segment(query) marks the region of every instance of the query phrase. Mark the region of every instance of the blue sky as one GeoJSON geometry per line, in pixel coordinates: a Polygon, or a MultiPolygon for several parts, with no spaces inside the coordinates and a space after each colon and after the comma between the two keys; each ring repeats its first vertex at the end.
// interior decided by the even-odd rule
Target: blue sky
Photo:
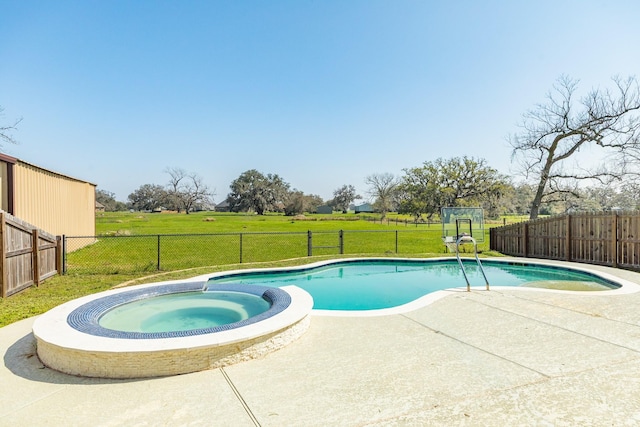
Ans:
{"type": "Polygon", "coordinates": [[[466,155],[486,159],[489,166],[512,175],[508,135],[517,131],[522,113],[542,101],[556,79],[563,74],[580,79],[583,89],[607,84],[613,75],[635,75],[640,68],[640,2],[630,1],[415,1],[411,0],[269,1],[91,1],[0,0],[0,104],[4,109],[0,125],[23,117],[15,136],[19,145],[4,144],[1,151],[39,166],[94,183],[123,201],[141,184],[167,184],[166,167],[176,167],[199,174],[216,193],[215,202],[224,200],[232,180],[248,169],[278,174],[294,188],[328,199],[342,184],[352,184],[364,195],[366,175],[386,172],[401,175],[403,169],[419,166],[425,161],[466,155]]]}

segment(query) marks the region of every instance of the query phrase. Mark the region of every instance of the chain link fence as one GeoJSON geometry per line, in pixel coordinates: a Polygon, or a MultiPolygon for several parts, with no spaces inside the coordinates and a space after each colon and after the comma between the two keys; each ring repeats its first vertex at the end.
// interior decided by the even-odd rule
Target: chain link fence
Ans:
{"type": "Polygon", "coordinates": [[[345,231],[271,232],[199,234],[176,234],[121,236],[63,236],[63,272],[78,274],[109,274],[169,271],[197,267],[282,260],[307,256],[349,254],[414,254],[432,252],[443,252],[444,248],[440,239],[440,230],[435,228],[431,230],[393,230],[371,231],[353,230],[345,231]]]}

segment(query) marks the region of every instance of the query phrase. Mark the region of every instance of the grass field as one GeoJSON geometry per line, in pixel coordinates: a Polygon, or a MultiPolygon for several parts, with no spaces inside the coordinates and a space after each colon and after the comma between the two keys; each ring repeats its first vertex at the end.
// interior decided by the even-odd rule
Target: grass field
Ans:
{"type": "MultiPolygon", "coordinates": [[[[392,215],[383,223],[364,220],[354,214],[314,215],[293,218],[280,215],[254,215],[201,212],[191,214],[119,212],[97,214],[96,219],[96,232],[100,237],[84,248],[68,254],[68,274],[47,279],[38,288],[31,288],[8,298],[0,299],[0,327],[25,318],[40,314],[66,301],[127,283],[134,284],[191,277],[201,274],[232,269],[297,265],[338,257],[339,230],[343,230],[344,256],[403,256],[420,257],[443,256],[447,252],[441,240],[440,223],[412,225],[410,218],[392,215]],[[312,231],[313,257],[308,257],[308,231],[312,231]],[[161,263],[161,271],[157,270],[158,258],[161,263]],[[130,236],[122,239],[114,236],[130,236]]],[[[488,227],[483,244],[479,244],[479,250],[488,255],[488,227]]],[[[503,225],[501,221],[489,225],[503,225]]]]}
{"type": "MultiPolygon", "coordinates": [[[[336,215],[313,215],[290,217],[279,215],[256,215],[203,212],[189,214],[163,213],[136,213],[124,212],[99,214],[96,219],[97,240],[87,237],[68,237],[66,244],[68,254],[66,263],[68,272],[81,273],[125,273],[165,271],[211,265],[284,260],[312,255],[369,254],[395,254],[404,256],[429,253],[447,253],[441,239],[442,228],[439,223],[412,223],[408,217],[391,216],[382,222],[362,219],[354,214],[336,215]]],[[[488,229],[483,239],[476,237],[480,240],[479,251],[488,251],[488,229]]]]}
{"type": "MultiPolygon", "coordinates": [[[[410,216],[391,213],[381,222],[377,214],[357,215],[352,213],[327,215],[313,214],[291,217],[278,214],[259,215],[230,213],[196,212],[192,214],[124,212],[107,212],[96,214],[96,234],[102,236],[116,236],[162,234],[238,233],[243,232],[292,232],[354,230],[427,230],[436,233],[439,240],[442,227],[437,218],[432,222],[415,224],[410,216]]],[[[485,228],[527,220],[525,216],[505,216],[493,221],[485,220],[485,228]]]]}
{"type": "Polygon", "coordinates": [[[256,232],[277,232],[336,231],[340,229],[350,230],[395,229],[407,229],[424,228],[440,230],[440,223],[420,224],[416,226],[410,217],[392,214],[383,223],[364,220],[365,217],[375,218],[375,215],[361,216],[353,214],[339,214],[329,215],[309,214],[301,216],[290,217],[279,214],[262,215],[229,213],[197,212],[188,215],[173,213],[107,212],[96,214],[96,234],[102,235],[182,234],[205,233],[256,232]]]}

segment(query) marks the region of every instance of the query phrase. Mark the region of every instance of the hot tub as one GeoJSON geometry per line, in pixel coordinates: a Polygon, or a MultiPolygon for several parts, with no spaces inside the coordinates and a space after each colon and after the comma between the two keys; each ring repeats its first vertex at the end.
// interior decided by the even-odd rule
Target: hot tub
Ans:
{"type": "Polygon", "coordinates": [[[33,331],[37,344],[37,353],[43,364],[53,369],[70,374],[92,377],[115,378],[140,378],[181,374],[220,367],[262,356],[285,346],[296,339],[308,329],[313,301],[308,293],[295,286],[279,288],[239,285],[224,285],[204,291],[206,282],[169,282],[162,284],[146,285],[103,292],[74,300],[57,307],[42,315],[34,321],[33,331]],[[147,309],[139,318],[130,311],[125,315],[134,320],[120,325],[119,313],[126,313],[129,306],[174,296],[179,298],[202,295],[203,305],[187,311],[180,303],[175,309],[147,309]],[[151,326],[154,317],[170,325],[166,320],[180,316],[191,313],[186,326],[156,330],[151,326]],[[246,314],[246,304],[237,301],[251,300],[254,305],[256,297],[265,303],[257,303],[258,309],[252,308],[246,314]],[[216,301],[216,294],[232,295],[231,302],[226,298],[216,301]],[[201,323],[202,318],[219,318],[212,323],[201,323]],[[222,312],[227,320],[219,321],[222,312]],[[192,320],[194,327],[187,326],[192,320]]]}

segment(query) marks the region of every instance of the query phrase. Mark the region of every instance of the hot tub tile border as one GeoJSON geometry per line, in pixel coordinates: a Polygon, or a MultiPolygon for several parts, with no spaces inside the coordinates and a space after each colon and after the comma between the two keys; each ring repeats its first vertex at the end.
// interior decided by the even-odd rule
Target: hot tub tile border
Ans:
{"type": "Polygon", "coordinates": [[[111,338],[130,339],[147,339],[176,338],[201,335],[231,330],[253,324],[273,316],[285,310],[291,303],[290,295],[278,288],[255,285],[227,284],[216,285],[210,288],[211,291],[222,291],[247,293],[265,298],[271,303],[271,307],[266,311],[257,315],[241,321],[209,328],[204,328],[182,331],[160,332],[129,332],[113,330],[102,327],[99,323],[100,317],[110,310],[120,305],[146,298],[178,293],[193,292],[202,290],[205,282],[184,282],[175,284],[162,285],[133,290],[99,298],[82,305],[71,312],[67,318],[67,323],[75,330],[92,335],[111,338]]]}

